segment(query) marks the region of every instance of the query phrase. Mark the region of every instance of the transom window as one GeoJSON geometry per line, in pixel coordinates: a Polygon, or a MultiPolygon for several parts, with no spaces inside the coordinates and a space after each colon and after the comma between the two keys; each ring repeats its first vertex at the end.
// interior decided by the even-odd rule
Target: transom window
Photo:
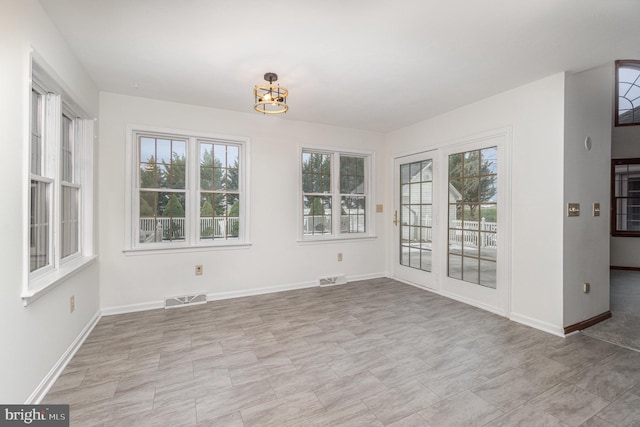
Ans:
{"type": "Polygon", "coordinates": [[[616,62],[616,107],[615,126],[636,125],[640,124],[640,60],[621,60],[616,62]]]}
{"type": "Polygon", "coordinates": [[[245,166],[245,159],[248,140],[241,138],[231,140],[199,135],[172,134],[141,130],[134,130],[132,134],[133,152],[137,166],[132,184],[131,207],[131,249],[154,249],[243,244],[247,239],[245,205],[247,173],[245,166]]]}
{"type": "Polygon", "coordinates": [[[351,238],[371,235],[368,217],[370,210],[370,171],[371,153],[355,153],[305,148],[301,153],[302,225],[301,235],[303,239],[351,238]]]}

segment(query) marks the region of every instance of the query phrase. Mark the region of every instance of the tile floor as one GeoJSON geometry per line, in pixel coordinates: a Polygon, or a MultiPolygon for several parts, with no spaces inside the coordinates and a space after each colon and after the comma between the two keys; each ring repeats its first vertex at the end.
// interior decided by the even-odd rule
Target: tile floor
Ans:
{"type": "Polygon", "coordinates": [[[610,277],[610,302],[612,318],[586,329],[584,334],[612,343],[640,351],[640,271],[612,270],[610,277]]]}
{"type": "Polygon", "coordinates": [[[187,308],[151,311],[103,317],[43,401],[71,404],[71,426],[485,426],[582,426],[640,425],[640,353],[579,334],[564,339],[538,331],[489,313],[389,279],[374,279],[335,287],[317,288],[215,302],[187,308]]]}

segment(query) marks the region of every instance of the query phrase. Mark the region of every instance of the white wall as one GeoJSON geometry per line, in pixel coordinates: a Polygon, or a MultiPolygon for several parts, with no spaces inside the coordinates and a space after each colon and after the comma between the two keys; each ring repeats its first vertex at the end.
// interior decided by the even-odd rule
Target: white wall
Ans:
{"type": "Polygon", "coordinates": [[[253,113],[241,113],[106,93],[100,93],[100,201],[101,305],[108,313],[156,306],[164,297],[202,291],[219,296],[226,293],[237,295],[257,289],[268,292],[269,288],[305,286],[316,282],[318,277],[330,274],[344,274],[350,279],[384,275],[384,253],[385,237],[381,214],[372,213],[377,221],[378,238],[359,242],[340,242],[315,244],[297,243],[298,144],[367,149],[376,151],[376,203],[383,202],[385,169],[382,134],[300,122],[253,113]],[[250,160],[251,247],[247,249],[221,250],[168,254],[124,255],[125,149],[126,128],[128,124],[147,125],[209,133],[251,137],[250,160]],[[196,277],[193,270],[196,264],[203,264],[205,275],[196,277]],[[337,262],[337,252],[344,253],[344,262],[337,262]]]}
{"type": "MultiPolygon", "coordinates": [[[[615,159],[628,158],[640,158],[640,126],[627,126],[623,127],[613,127],[611,158],[615,159]]],[[[611,237],[611,266],[640,268],[640,239],[631,237],[611,237]]]]}
{"type": "MultiPolygon", "coordinates": [[[[563,185],[564,74],[557,74],[394,132],[386,135],[387,161],[399,153],[441,147],[449,142],[499,128],[511,127],[513,132],[512,151],[512,234],[511,318],[560,335],[563,325],[562,300],[563,284],[563,221],[562,217],[563,185]]],[[[391,204],[392,176],[388,175],[386,185],[387,205],[391,204]]],[[[389,248],[386,257],[389,272],[394,257],[389,248]]],[[[387,221],[387,233],[391,232],[391,222],[387,221]]]]}
{"type": "Polygon", "coordinates": [[[27,171],[28,160],[25,148],[28,143],[29,73],[29,48],[31,44],[44,60],[52,67],[87,113],[97,116],[98,106],[98,92],[41,8],[36,0],[2,1],[0,18],[0,142],[4,155],[0,157],[0,173],[4,184],[2,218],[0,225],[1,244],[0,249],[0,269],[2,273],[0,292],[0,403],[25,403],[32,395],[83,329],[99,311],[98,270],[96,263],[62,283],[25,308],[20,297],[23,283],[23,257],[28,248],[24,233],[29,221],[26,197],[29,186],[27,171]],[[69,314],[69,298],[75,294],[76,308],[75,313],[69,314]]]}
{"type": "Polygon", "coordinates": [[[609,310],[609,273],[610,181],[612,94],[614,71],[613,63],[576,74],[566,74],[565,109],[564,186],[564,326],[572,325],[600,314],[609,310]],[[581,211],[579,217],[566,217],[566,207],[569,202],[580,203],[581,211]],[[600,203],[600,217],[593,217],[593,203],[600,203]],[[591,291],[587,294],[583,293],[583,282],[591,283],[591,291]],[[590,137],[592,146],[590,150],[585,149],[585,137],[590,137]]]}

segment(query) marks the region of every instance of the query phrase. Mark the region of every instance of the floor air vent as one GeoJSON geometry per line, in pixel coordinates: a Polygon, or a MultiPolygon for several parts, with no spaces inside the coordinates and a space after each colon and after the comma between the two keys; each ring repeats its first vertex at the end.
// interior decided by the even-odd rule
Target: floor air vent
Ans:
{"type": "Polygon", "coordinates": [[[165,300],[165,307],[166,309],[193,305],[206,303],[207,301],[206,294],[201,293],[199,294],[187,295],[183,296],[167,297],[165,300]]]}
{"type": "Polygon", "coordinates": [[[329,286],[346,284],[347,283],[346,278],[344,275],[335,275],[337,276],[333,276],[321,277],[319,280],[319,285],[322,286],[329,286]]]}

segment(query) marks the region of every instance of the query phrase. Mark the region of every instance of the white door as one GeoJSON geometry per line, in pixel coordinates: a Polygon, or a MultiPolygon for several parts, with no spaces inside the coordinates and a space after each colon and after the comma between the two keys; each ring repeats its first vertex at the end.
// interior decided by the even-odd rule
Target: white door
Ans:
{"type": "Polygon", "coordinates": [[[395,158],[394,163],[394,250],[395,254],[394,269],[394,277],[400,280],[414,284],[422,287],[434,289],[436,285],[433,271],[435,258],[433,249],[434,223],[434,151],[395,158]]]}
{"type": "Polygon", "coordinates": [[[510,171],[508,167],[510,144],[510,129],[502,129],[457,142],[431,151],[394,158],[394,211],[393,222],[394,278],[435,291],[449,297],[505,316],[509,316],[510,276],[510,171]]]}

